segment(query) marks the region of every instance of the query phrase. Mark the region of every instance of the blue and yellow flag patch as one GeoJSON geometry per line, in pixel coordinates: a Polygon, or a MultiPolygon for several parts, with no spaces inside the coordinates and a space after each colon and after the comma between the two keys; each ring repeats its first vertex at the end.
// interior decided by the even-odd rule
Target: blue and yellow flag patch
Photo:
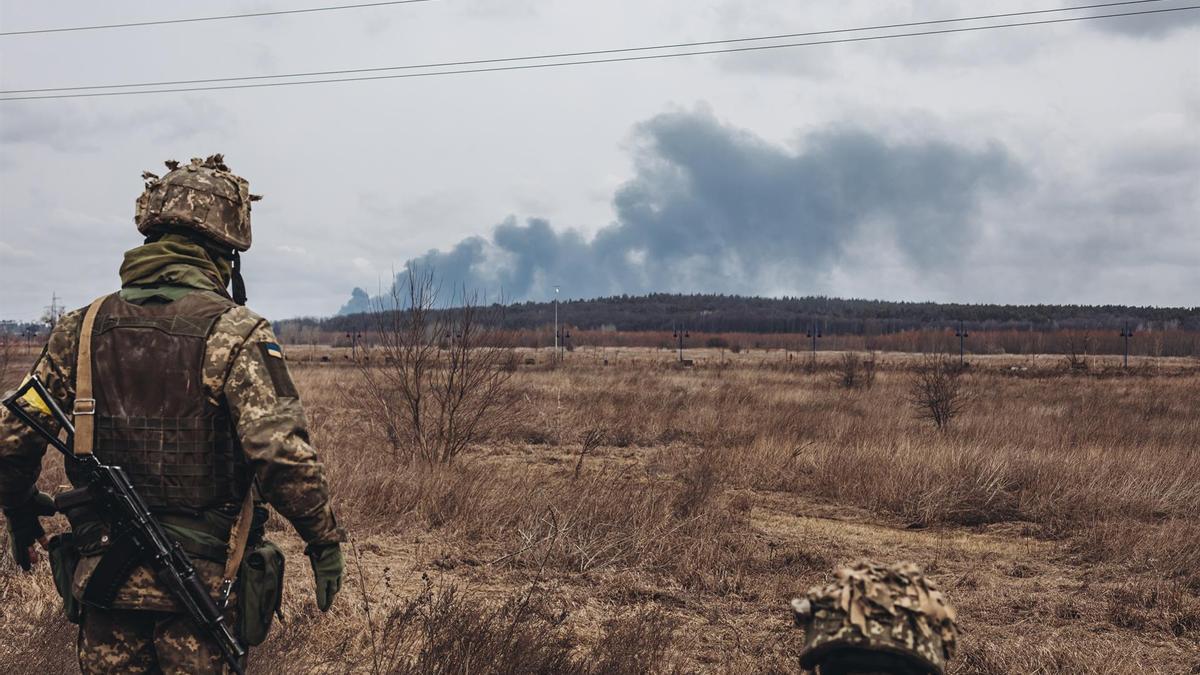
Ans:
{"type": "Polygon", "coordinates": [[[298,398],[298,394],[288,371],[285,358],[279,344],[274,342],[261,342],[257,344],[261,352],[263,361],[269,374],[276,393],[280,397],[298,398]]]}

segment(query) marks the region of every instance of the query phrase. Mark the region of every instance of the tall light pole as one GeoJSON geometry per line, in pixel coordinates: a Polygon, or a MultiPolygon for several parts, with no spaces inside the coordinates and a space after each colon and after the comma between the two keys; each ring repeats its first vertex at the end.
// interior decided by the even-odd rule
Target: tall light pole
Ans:
{"type": "Polygon", "coordinates": [[[684,339],[691,335],[682,327],[673,331],[673,337],[677,338],[678,348],[678,359],[681,364],[684,361],[683,357],[684,339]]]}
{"type": "Polygon", "coordinates": [[[357,360],[357,347],[359,340],[363,337],[362,332],[352,331],[346,333],[346,337],[351,343],[352,351],[351,360],[357,360]]]}
{"type": "Polygon", "coordinates": [[[558,360],[559,344],[558,313],[559,294],[560,288],[556,285],[554,288],[555,293],[554,306],[554,329],[555,337],[554,350],[555,359],[558,360]]]}
{"type": "Polygon", "coordinates": [[[969,336],[969,334],[964,328],[963,322],[960,320],[958,323],[958,327],[954,335],[959,338],[960,346],[960,366],[964,365],[965,361],[964,352],[964,344],[965,338],[969,336]]]}
{"type": "Polygon", "coordinates": [[[1119,336],[1124,339],[1124,358],[1123,363],[1125,368],[1128,368],[1129,350],[1129,342],[1134,333],[1128,322],[1126,322],[1119,336]]]}

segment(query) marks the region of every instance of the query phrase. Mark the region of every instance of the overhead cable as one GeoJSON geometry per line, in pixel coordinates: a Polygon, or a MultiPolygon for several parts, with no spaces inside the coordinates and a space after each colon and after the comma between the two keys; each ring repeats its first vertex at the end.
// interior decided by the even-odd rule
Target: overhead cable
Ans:
{"type": "Polygon", "coordinates": [[[269,11],[213,16],[107,24],[8,31],[0,32],[0,37],[7,36],[70,32],[189,23],[248,18],[344,10],[427,2],[433,0],[394,0],[388,1],[332,6],[326,6],[300,9],[269,11]]]}
{"type": "MultiPolygon", "coordinates": [[[[1168,13],[1200,9],[1200,4],[1181,7],[1041,20],[890,34],[816,41],[734,47],[730,48],[566,61],[556,61],[484,68],[472,68],[423,72],[300,80],[157,89],[146,89],[119,91],[94,91],[75,93],[0,97],[1,101],[78,98],[243,89],[428,77],[523,70],[663,59],[707,55],[751,52],[798,47],[854,43],[903,38],[974,32],[997,29],[1035,26],[1168,13]]],[[[550,57],[513,57],[507,60],[518,58],[551,58],[550,57]]],[[[212,81],[231,81],[236,78],[230,78],[212,81]]],[[[43,91],[64,91],[62,88],[43,91]]]]}
{"type": "Polygon", "coordinates": [[[17,94],[173,86],[215,83],[357,74],[378,72],[470,66],[563,58],[571,58],[727,44],[753,42],[911,27],[1075,11],[1123,5],[1145,4],[1165,0],[1127,0],[1118,2],[954,18],[847,28],[736,38],[583,51],[551,53],[532,55],[362,68],[297,72],[284,74],[239,76],[99,85],[89,85],[0,90],[0,95],[17,94]]]}

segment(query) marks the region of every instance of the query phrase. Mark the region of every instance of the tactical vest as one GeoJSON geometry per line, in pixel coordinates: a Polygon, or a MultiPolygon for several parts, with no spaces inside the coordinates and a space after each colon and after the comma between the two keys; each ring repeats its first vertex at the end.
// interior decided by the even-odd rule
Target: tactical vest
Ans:
{"type": "MultiPolygon", "coordinates": [[[[207,339],[219,317],[234,305],[231,301],[213,293],[193,292],[172,303],[135,305],[113,294],[99,308],[92,335],[92,360],[95,413],[94,453],[102,462],[123,467],[132,483],[153,512],[195,514],[206,509],[240,501],[248,488],[247,472],[225,402],[209,399],[203,384],[203,368],[207,339]]],[[[69,476],[76,487],[82,485],[82,476],[69,476]]]]}

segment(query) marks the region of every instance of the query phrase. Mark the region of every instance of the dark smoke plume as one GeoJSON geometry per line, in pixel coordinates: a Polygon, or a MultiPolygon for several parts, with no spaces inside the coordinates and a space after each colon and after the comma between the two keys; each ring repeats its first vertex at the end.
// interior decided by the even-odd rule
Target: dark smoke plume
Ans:
{"type": "MultiPolygon", "coordinates": [[[[1008,191],[1022,181],[1023,172],[998,143],[978,150],[937,139],[894,143],[861,128],[835,128],[806,136],[796,149],[772,144],[748,132],[723,124],[706,110],[661,114],[636,127],[635,177],[620,187],[612,198],[617,219],[590,238],[574,230],[555,231],[545,219],[505,219],[486,237],[469,237],[447,250],[433,250],[406,263],[406,267],[432,267],[447,286],[473,288],[513,300],[547,298],[557,283],[573,298],[666,291],[756,294],[783,287],[800,290],[841,260],[857,239],[883,237],[891,241],[904,259],[917,268],[940,265],[971,245],[979,231],[977,208],[984,193],[1008,191]]],[[[341,313],[365,311],[372,305],[366,293],[358,289],[341,313]]]]}

